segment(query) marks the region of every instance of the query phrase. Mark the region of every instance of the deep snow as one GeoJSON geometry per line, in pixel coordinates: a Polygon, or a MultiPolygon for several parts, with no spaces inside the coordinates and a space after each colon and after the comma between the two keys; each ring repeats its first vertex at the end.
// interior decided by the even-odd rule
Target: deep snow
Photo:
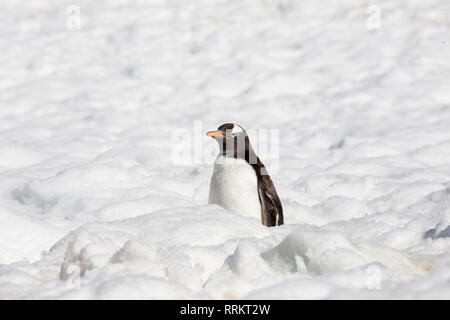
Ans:
{"type": "Polygon", "coordinates": [[[202,298],[450,298],[450,3],[445,0],[354,1],[272,0],[247,1],[231,0],[73,1],[3,0],[0,15],[0,298],[202,298]],[[174,132],[183,129],[188,143],[217,152],[215,143],[202,134],[230,120],[250,129],[279,129],[279,167],[272,166],[272,177],[284,206],[286,225],[276,228],[263,227],[259,219],[240,216],[206,203],[213,158],[179,165],[173,164],[174,132]],[[373,5],[381,10],[380,28],[367,27],[373,5]],[[81,29],[74,28],[72,4],[81,8],[81,29]]]}

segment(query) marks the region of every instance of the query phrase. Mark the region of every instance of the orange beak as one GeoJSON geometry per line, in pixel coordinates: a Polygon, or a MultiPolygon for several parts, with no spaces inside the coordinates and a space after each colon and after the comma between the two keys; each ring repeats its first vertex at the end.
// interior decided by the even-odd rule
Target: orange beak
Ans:
{"type": "Polygon", "coordinates": [[[219,131],[210,131],[205,134],[210,137],[216,139],[214,138],[221,137],[225,137],[225,135],[219,131]]]}

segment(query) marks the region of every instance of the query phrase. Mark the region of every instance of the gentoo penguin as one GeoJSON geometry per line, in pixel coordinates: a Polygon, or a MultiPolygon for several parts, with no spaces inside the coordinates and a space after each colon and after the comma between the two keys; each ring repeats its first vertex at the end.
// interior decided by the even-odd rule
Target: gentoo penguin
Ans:
{"type": "Polygon", "coordinates": [[[249,138],[245,130],[239,125],[232,123],[227,123],[220,126],[218,130],[206,132],[207,136],[215,139],[218,143],[220,151],[215,161],[213,173],[210,183],[209,198],[208,203],[213,204],[217,204],[233,212],[247,216],[254,217],[261,216],[262,224],[268,227],[281,225],[284,223],[282,206],[273,183],[264,166],[254,151],[250,143],[249,138]]]}

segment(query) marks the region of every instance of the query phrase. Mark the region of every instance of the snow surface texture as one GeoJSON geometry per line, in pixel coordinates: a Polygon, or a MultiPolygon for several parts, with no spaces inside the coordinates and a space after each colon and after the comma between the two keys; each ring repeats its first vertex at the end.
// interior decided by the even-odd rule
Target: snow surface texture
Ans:
{"type": "MultiPolygon", "coordinates": [[[[450,3],[446,0],[359,1],[230,0],[74,1],[2,0],[0,18],[0,298],[59,298],[82,299],[135,298],[423,298],[450,298],[450,3]],[[212,162],[184,166],[171,164],[172,133],[180,128],[192,131],[194,121],[201,121],[206,132],[229,120],[253,129],[280,128],[280,168],[271,174],[284,206],[286,225],[275,228],[262,227],[259,217],[243,217],[206,203],[212,162]],[[368,22],[371,4],[382,10],[379,27],[372,28],[368,22]],[[81,8],[81,29],[73,28],[71,3],[81,8]]],[[[201,140],[205,147],[216,143],[203,136],[201,140]]]]}

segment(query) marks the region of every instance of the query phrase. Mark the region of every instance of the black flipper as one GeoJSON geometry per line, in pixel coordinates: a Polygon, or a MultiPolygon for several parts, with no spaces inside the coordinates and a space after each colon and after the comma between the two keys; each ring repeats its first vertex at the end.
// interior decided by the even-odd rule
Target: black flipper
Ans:
{"type": "Polygon", "coordinates": [[[260,165],[258,166],[259,172],[257,172],[258,184],[258,190],[259,198],[261,205],[261,214],[262,224],[268,227],[277,226],[281,226],[284,222],[283,211],[281,203],[273,183],[270,177],[267,173],[265,168],[260,161],[258,161],[260,165]]]}

